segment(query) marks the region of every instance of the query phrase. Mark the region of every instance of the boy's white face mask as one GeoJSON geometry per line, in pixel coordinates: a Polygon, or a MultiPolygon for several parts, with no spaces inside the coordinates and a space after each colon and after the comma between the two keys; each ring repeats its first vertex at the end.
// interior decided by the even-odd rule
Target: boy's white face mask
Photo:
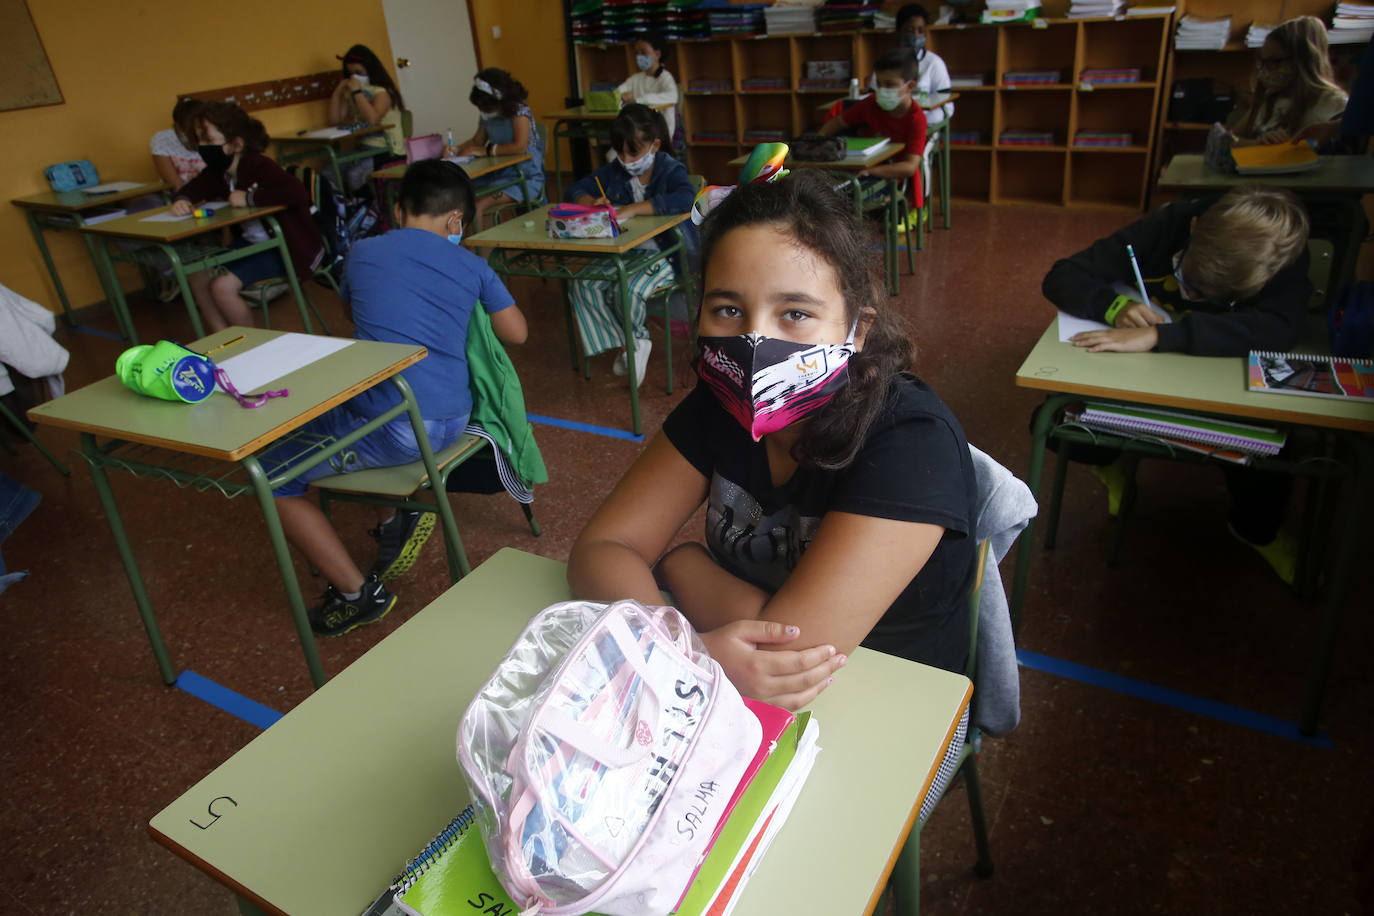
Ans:
{"type": "Polygon", "coordinates": [[[878,88],[875,93],[875,100],[877,105],[884,111],[894,111],[900,104],[903,90],[900,88],[878,88]]]}

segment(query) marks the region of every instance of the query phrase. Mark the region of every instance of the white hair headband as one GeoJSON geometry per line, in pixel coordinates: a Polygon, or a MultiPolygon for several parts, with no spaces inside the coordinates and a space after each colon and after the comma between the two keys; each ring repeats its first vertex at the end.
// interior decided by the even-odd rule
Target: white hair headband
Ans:
{"type": "Polygon", "coordinates": [[[487,82],[479,77],[474,77],[474,86],[482,92],[498,100],[502,99],[502,93],[493,87],[487,82]]]}

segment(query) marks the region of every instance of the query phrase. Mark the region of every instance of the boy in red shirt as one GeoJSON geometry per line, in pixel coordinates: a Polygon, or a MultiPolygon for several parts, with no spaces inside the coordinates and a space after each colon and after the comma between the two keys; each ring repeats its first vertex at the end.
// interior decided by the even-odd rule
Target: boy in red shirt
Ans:
{"type": "Polygon", "coordinates": [[[923,201],[920,170],[921,159],[926,145],[927,123],[924,111],[914,101],[919,65],[916,57],[907,47],[884,52],[876,62],[876,92],[842,109],[838,116],[825,122],[819,133],[827,136],[837,134],[849,127],[866,126],[873,135],[887,137],[903,147],[903,152],[883,163],[871,166],[859,173],[860,177],[869,176],[885,179],[908,180],[913,204],[918,209],[923,201]]]}

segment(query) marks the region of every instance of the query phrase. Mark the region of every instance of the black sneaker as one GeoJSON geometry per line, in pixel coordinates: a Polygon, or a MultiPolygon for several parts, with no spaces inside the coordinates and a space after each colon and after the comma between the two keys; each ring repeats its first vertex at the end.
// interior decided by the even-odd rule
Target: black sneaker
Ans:
{"type": "Polygon", "coordinates": [[[398,510],[390,520],[368,532],[378,541],[378,551],[369,576],[380,582],[393,581],[407,572],[415,563],[421,550],[433,531],[436,523],[436,513],[398,510]]]}
{"type": "Polygon", "coordinates": [[[313,632],[323,636],[337,636],[342,635],[360,626],[381,620],[396,603],[396,597],[372,577],[363,583],[360,596],[352,600],[346,599],[332,584],[326,590],[323,604],[309,612],[308,616],[313,632]]]}

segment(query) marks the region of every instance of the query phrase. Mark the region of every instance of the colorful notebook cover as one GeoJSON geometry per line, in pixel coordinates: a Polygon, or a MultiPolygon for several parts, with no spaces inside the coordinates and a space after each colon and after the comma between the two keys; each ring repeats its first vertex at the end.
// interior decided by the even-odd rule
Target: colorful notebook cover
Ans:
{"type": "Polygon", "coordinates": [[[1233,147],[1231,153],[1236,163],[1238,173],[1242,175],[1281,174],[1311,170],[1318,166],[1319,160],[1315,150],[1307,143],[1286,143],[1233,147]]]}
{"type": "Polygon", "coordinates": [[[1248,387],[1250,391],[1343,399],[1374,401],[1374,360],[1366,360],[1296,353],[1282,353],[1263,351],[1250,351],[1248,367],[1248,387]]]}

